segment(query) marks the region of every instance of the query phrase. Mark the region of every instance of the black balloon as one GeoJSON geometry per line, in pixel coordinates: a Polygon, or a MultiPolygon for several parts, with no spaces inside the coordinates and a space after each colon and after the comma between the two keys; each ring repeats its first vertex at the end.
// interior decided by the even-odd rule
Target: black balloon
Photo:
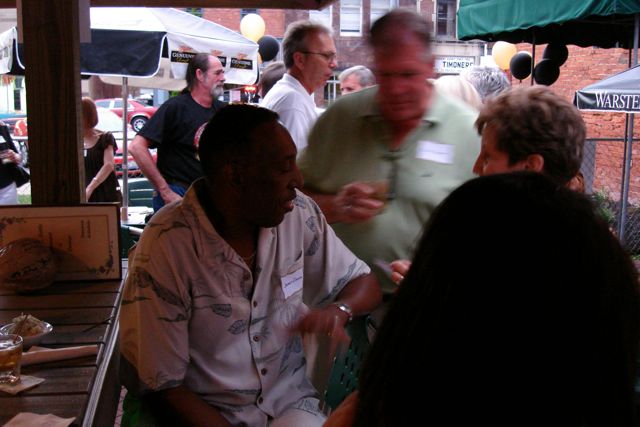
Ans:
{"type": "Polygon", "coordinates": [[[510,61],[510,71],[512,76],[520,80],[527,78],[531,73],[532,56],[525,52],[519,52],[512,57],[510,61]]]}
{"type": "Polygon", "coordinates": [[[265,35],[258,40],[259,49],[259,53],[263,61],[269,61],[275,58],[279,51],[280,47],[278,40],[274,36],[265,35]]]}
{"type": "Polygon", "coordinates": [[[543,59],[535,66],[534,71],[534,79],[536,83],[549,86],[553,84],[558,78],[560,74],[560,69],[558,64],[554,60],[548,59],[543,59]]]}
{"type": "Polygon", "coordinates": [[[543,53],[543,59],[550,59],[556,62],[558,66],[563,65],[566,61],[568,57],[568,50],[565,44],[562,44],[550,42],[546,47],[543,53]]]}

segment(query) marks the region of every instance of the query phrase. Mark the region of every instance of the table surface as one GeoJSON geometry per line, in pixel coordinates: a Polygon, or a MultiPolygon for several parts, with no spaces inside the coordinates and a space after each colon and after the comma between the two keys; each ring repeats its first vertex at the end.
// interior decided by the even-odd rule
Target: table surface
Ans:
{"type": "Polygon", "coordinates": [[[147,207],[129,206],[126,211],[127,215],[125,218],[123,211],[121,211],[121,223],[124,225],[135,226],[140,228],[144,228],[146,216],[153,213],[153,209],[147,207]]]}
{"type": "MultiPolygon", "coordinates": [[[[0,289],[0,325],[6,324],[21,313],[30,314],[53,325],[53,332],[45,337],[39,346],[54,348],[95,344],[100,347],[97,355],[55,362],[39,364],[23,367],[22,374],[45,378],[44,382],[30,390],[22,392],[15,396],[0,392],[0,426],[20,412],[28,412],[44,414],[50,413],[63,418],[75,417],[74,426],[92,425],[107,366],[110,362],[117,338],[117,317],[122,286],[122,280],[84,282],[56,282],[49,287],[36,293],[19,295],[9,291],[0,289]]],[[[123,278],[126,272],[126,263],[123,269],[123,278]]]]}

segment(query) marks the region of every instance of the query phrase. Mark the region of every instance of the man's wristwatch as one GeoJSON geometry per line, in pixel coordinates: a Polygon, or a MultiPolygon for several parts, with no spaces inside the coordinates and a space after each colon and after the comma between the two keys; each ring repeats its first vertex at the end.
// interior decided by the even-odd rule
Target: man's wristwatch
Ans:
{"type": "Polygon", "coordinates": [[[348,315],[348,319],[347,323],[352,321],[353,317],[353,311],[352,309],[347,303],[339,301],[333,302],[333,303],[338,309],[342,311],[348,315]]]}

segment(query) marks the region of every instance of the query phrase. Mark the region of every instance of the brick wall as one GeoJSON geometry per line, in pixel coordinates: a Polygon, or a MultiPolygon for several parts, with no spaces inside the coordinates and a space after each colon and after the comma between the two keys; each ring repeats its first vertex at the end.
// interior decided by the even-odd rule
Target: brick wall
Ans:
{"type": "MultiPolygon", "coordinates": [[[[203,18],[214,22],[234,31],[240,32],[241,9],[228,9],[208,8],[204,9],[203,18]]],[[[283,36],[285,28],[285,14],[283,10],[279,9],[259,9],[259,13],[265,22],[265,35],[270,35],[279,38],[283,36]]]]}
{"type": "MultiPolygon", "coordinates": [[[[605,49],[593,47],[584,48],[569,46],[569,58],[561,68],[560,77],[550,88],[572,102],[575,91],[604,79],[628,68],[629,51],[624,49],[605,49]]],[[[624,142],[620,141],[598,142],[593,150],[587,149],[585,155],[586,161],[594,165],[592,191],[605,191],[612,199],[620,199],[620,194],[624,153],[624,142]]],[[[587,128],[587,138],[624,138],[625,114],[619,113],[582,112],[587,128]]],[[[631,168],[629,199],[631,204],[640,205],[640,161],[631,168]]],[[[536,46],[535,59],[536,65],[542,58],[545,45],[536,46]]],[[[634,124],[634,137],[640,137],[640,120],[636,117],[634,124]]],[[[512,79],[512,85],[526,84],[530,85],[532,81],[528,78],[520,82],[516,79],[512,79]]],[[[518,44],[518,51],[525,50],[531,53],[531,44],[518,44]]],[[[640,148],[634,148],[632,158],[638,159],[640,155],[640,148]]]]}

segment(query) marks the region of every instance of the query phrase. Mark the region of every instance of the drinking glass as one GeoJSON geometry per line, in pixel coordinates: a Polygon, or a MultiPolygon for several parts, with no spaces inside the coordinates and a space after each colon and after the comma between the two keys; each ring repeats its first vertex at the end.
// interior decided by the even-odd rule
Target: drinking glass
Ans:
{"type": "Polygon", "coordinates": [[[391,162],[384,160],[380,162],[370,166],[363,177],[363,182],[373,188],[374,192],[373,197],[386,205],[389,200],[393,199],[393,185],[394,175],[393,170],[394,166],[391,162]]]}
{"type": "Polygon", "coordinates": [[[21,358],[22,355],[23,341],[21,336],[13,334],[8,334],[4,335],[0,335],[0,384],[15,384],[20,380],[21,358]]]}

